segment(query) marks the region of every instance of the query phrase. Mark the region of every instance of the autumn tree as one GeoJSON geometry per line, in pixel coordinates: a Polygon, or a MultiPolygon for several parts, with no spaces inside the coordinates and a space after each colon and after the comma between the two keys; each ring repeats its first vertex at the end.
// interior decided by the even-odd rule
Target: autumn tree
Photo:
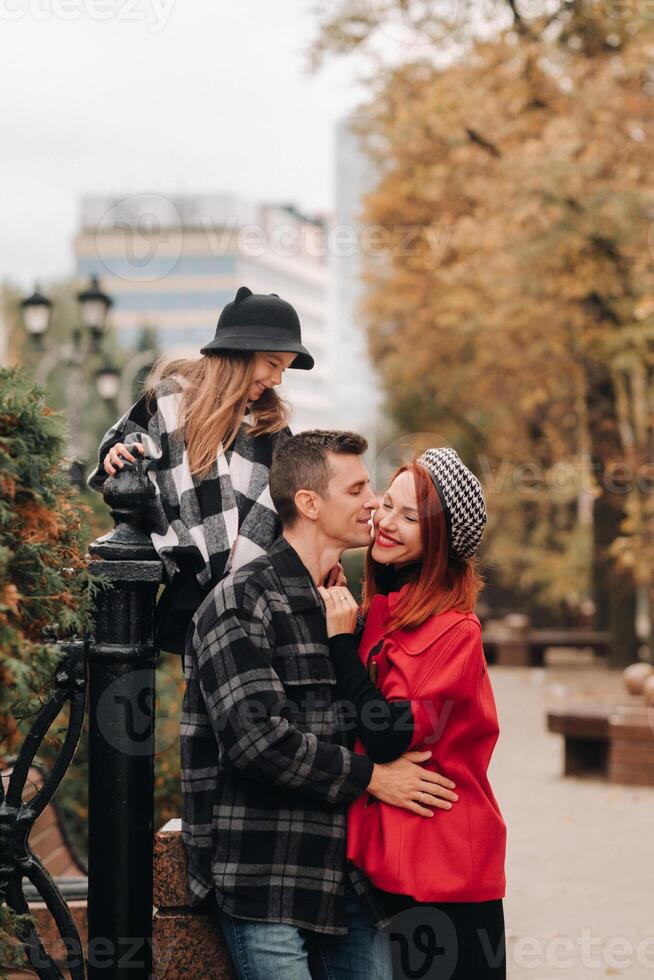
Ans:
{"type": "MultiPolygon", "coordinates": [[[[459,20],[448,33],[449,57],[444,64],[443,46],[408,45],[402,63],[377,69],[372,100],[362,113],[359,127],[380,179],[366,202],[363,221],[383,231],[388,250],[368,264],[365,312],[372,354],[379,368],[392,413],[402,431],[443,433],[486,480],[492,521],[486,555],[507,579],[533,589],[550,605],[563,601],[576,607],[593,592],[603,625],[611,625],[616,641],[612,662],[635,659],[634,585],[651,595],[651,490],[641,478],[652,449],[654,289],[649,235],[654,196],[648,181],[651,159],[654,23],[641,14],[626,18],[588,3],[549,4],[525,17],[517,3],[498,5],[495,29],[472,18],[472,5],[458,4],[459,20]]],[[[346,17],[333,10],[319,44],[320,53],[361,48],[371,40],[352,5],[346,17]]],[[[375,4],[377,32],[383,7],[375,4]]]]}

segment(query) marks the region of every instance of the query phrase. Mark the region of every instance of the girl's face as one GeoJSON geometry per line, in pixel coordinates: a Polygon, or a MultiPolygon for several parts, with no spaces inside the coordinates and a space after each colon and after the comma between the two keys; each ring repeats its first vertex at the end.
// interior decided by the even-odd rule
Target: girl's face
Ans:
{"type": "Polygon", "coordinates": [[[249,392],[248,400],[252,402],[257,401],[266,389],[281,384],[283,373],[293,362],[297,355],[293,353],[277,352],[255,352],[254,373],[252,382],[249,392]]]}
{"type": "Polygon", "coordinates": [[[373,514],[374,544],[372,550],[372,559],[383,564],[391,564],[396,567],[420,561],[423,552],[420,531],[416,492],[413,474],[408,470],[397,476],[383,496],[381,505],[373,514]]]}

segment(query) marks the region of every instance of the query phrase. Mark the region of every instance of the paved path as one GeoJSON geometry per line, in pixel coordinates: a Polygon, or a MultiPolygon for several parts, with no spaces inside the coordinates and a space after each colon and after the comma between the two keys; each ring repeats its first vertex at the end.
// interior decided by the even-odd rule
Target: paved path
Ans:
{"type": "Polygon", "coordinates": [[[520,669],[490,668],[502,731],[491,766],[491,781],[508,826],[507,892],[508,980],[581,980],[609,977],[644,980],[654,979],[654,788],[618,787],[594,780],[562,778],[562,738],[545,731],[546,705],[559,702],[579,690],[586,699],[609,699],[621,690],[621,675],[601,669],[520,669]]]}

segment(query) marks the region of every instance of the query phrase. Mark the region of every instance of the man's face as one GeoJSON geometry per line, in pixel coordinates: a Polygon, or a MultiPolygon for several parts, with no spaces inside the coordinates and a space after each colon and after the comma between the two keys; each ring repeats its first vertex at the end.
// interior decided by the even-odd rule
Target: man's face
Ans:
{"type": "Polygon", "coordinates": [[[337,454],[327,453],[327,459],[331,474],[327,494],[324,498],[316,495],[316,505],[319,511],[318,518],[319,526],[325,535],[340,543],[343,549],[369,546],[371,539],[371,514],[379,505],[379,501],[372,490],[368,473],[360,456],[349,454],[337,454]]]}

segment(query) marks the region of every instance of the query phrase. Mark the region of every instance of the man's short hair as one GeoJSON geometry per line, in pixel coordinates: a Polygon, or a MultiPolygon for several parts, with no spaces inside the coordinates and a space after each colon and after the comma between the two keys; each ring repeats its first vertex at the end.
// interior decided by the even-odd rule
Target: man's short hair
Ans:
{"type": "Polygon", "coordinates": [[[271,498],[284,528],[291,528],[300,516],[295,503],[295,495],[300,490],[311,490],[323,497],[327,496],[329,482],[332,474],[327,457],[328,452],[338,455],[363,455],[368,447],[367,439],[353,431],[315,430],[304,431],[288,438],[276,452],[271,468],[269,481],[271,498]]]}

